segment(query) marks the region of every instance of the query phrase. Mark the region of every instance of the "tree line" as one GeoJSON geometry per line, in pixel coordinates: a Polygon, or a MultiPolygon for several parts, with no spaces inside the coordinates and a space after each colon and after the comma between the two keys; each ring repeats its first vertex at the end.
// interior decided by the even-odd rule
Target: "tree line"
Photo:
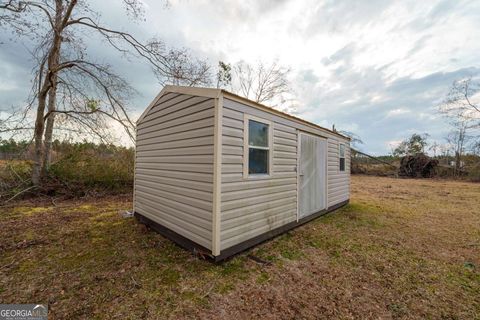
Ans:
{"type": "MultiPolygon", "coordinates": [[[[189,50],[168,47],[161,39],[153,38],[145,41],[133,34],[110,27],[103,22],[100,13],[92,9],[91,1],[65,0],[39,0],[33,1],[1,0],[0,5],[0,28],[11,31],[13,36],[28,45],[34,62],[31,92],[26,106],[18,109],[0,110],[9,115],[0,119],[0,133],[27,134],[33,132],[32,142],[34,146],[32,176],[33,185],[40,185],[48,172],[51,161],[51,150],[55,134],[62,133],[92,137],[105,144],[113,142],[109,124],[113,121],[121,126],[133,142],[135,125],[131,117],[129,108],[132,98],[136,93],[134,88],[108,64],[99,62],[97,57],[90,55],[91,37],[101,38],[104,46],[115,50],[127,59],[138,59],[149,65],[160,83],[190,86],[208,86],[215,82],[219,88],[226,87],[260,103],[280,99],[279,104],[286,104],[285,94],[289,91],[287,76],[290,70],[281,66],[277,62],[253,66],[241,61],[233,65],[220,62],[216,73],[212,72],[212,68],[206,61],[193,56],[189,50]]],[[[126,17],[138,22],[144,20],[145,14],[142,0],[118,0],[124,5],[126,17]]]]}
{"type": "MultiPolygon", "coordinates": [[[[34,63],[31,92],[25,107],[9,110],[0,110],[8,116],[0,117],[0,134],[27,136],[33,131],[32,141],[22,143],[33,144],[33,158],[32,179],[33,185],[40,185],[51,165],[51,152],[55,137],[62,133],[69,136],[94,138],[105,146],[114,142],[110,128],[112,122],[119,124],[133,142],[135,125],[131,117],[130,104],[136,92],[129,82],[116,72],[111,65],[97,61],[99,57],[91,56],[91,37],[98,37],[106,48],[111,48],[119,53],[127,60],[136,59],[150,66],[159,83],[192,86],[213,86],[226,89],[260,103],[265,103],[287,112],[295,112],[296,106],[289,81],[290,69],[281,65],[276,61],[269,63],[258,62],[254,65],[242,61],[231,63],[220,61],[217,66],[212,66],[204,59],[196,58],[188,49],[168,47],[162,39],[154,38],[144,40],[131,33],[113,28],[103,22],[100,13],[92,9],[92,1],[64,0],[38,0],[34,1],[0,0],[0,28],[11,31],[17,41],[23,41],[31,53],[34,63]]],[[[444,144],[435,143],[427,147],[435,154],[439,152],[450,152],[455,158],[456,166],[460,166],[462,156],[467,152],[478,152],[480,148],[477,132],[480,126],[480,108],[477,102],[480,86],[472,77],[455,81],[438,111],[447,118],[451,128],[444,144]]],[[[414,134],[393,150],[392,155],[398,156],[426,151],[428,134],[414,134]]],[[[124,7],[126,17],[140,23],[145,19],[145,11],[141,0],[118,0],[124,7]]],[[[351,137],[354,145],[363,143],[359,137],[351,132],[341,131],[351,137]]]]}
{"type": "Polygon", "coordinates": [[[435,157],[440,156],[454,159],[454,167],[456,172],[459,172],[462,166],[462,158],[467,154],[480,155],[480,106],[478,102],[480,91],[480,83],[471,77],[455,81],[452,85],[445,99],[438,107],[438,112],[445,117],[450,127],[448,133],[444,138],[444,143],[435,142],[428,144],[429,135],[426,133],[423,134],[415,133],[404,140],[392,150],[392,155],[396,157],[430,152],[435,157]]]}

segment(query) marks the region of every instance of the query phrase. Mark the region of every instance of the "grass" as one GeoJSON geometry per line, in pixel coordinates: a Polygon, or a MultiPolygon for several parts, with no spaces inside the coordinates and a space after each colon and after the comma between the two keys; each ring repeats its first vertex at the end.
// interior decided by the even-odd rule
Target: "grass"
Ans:
{"type": "Polygon", "coordinates": [[[48,303],[52,318],[73,318],[96,319],[124,317],[128,319],[193,318],[375,318],[480,319],[480,184],[429,180],[408,180],[361,176],[353,176],[352,181],[352,199],[348,206],[287,233],[218,265],[198,259],[131,219],[122,219],[118,210],[131,208],[130,197],[118,196],[100,199],[68,200],[56,204],[24,201],[1,209],[0,274],[0,302],[5,303],[48,303]],[[249,253],[272,263],[259,264],[248,258],[249,253]]]}

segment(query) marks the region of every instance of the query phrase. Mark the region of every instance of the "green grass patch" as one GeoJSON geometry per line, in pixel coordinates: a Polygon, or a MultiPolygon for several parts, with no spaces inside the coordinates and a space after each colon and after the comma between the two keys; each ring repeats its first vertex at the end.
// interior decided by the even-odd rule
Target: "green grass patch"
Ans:
{"type": "Polygon", "coordinates": [[[270,279],[270,277],[268,273],[262,271],[258,276],[256,280],[257,283],[260,284],[266,284],[270,279]]]}
{"type": "Polygon", "coordinates": [[[49,202],[36,207],[25,203],[6,209],[0,223],[0,229],[8,231],[2,234],[0,262],[0,300],[6,303],[37,301],[49,301],[53,318],[84,318],[95,319],[112,314],[128,318],[177,318],[188,317],[209,318],[262,317],[266,314],[272,317],[316,318],[330,316],[341,318],[442,318],[475,319],[480,313],[480,284],[478,246],[479,237],[477,208],[480,188],[473,184],[422,182],[381,178],[353,178],[353,195],[349,205],[249,250],[220,264],[215,264],[198,258],[132,219],[122,219],[118,212],[131,206],[130,199],[111,198],[59,203],[54,209],[49,202]],[[249,254],[270,262],[267,266],[248,258],[249,254]]]}

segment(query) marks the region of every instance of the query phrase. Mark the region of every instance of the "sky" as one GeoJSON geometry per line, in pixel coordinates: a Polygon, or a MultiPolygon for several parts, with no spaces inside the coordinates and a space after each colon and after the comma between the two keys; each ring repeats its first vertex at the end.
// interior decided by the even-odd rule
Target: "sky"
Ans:
{"type": "MultiPolygon", "coordinates": [[[[259,61],[270,62],[276,60],[282,65],[291,69],[289,78],[293,92],[298,102],[297,115],[307,120],[329,128],[334,124],[337,129],[355,132],[364,142],[360,150],[376,155],[389,153],[395,144],[413,133],[429,133],[430,139],[442,143],[450,128],[445,119],[437,113],[438,106],[445,97],[454,80],[480,75],[480,1],[396,1],[374,0],[365,1],[347,0],[320,1],[316,0],[266,0],[262,1],[170,0],[168,5],[160,1],[144,0],[145,21],[138,22],[127,18],[121,0],[106,0],[92,3],[92,7],[102,13],[103,24],[113,28],[125,30],[144,40],[154,36],[162,38],[168,46],[189,48],[195,55],[208,60],[214,67],[219,60],[232,63],[242,60],[254,64],[259,61]]],[[[24,103],[30,84],[32,64],[28,50],[29,43],[24,40],[10,41],[11,35],[1,32],[0,37],[0,108],[24,103]]],[[[92,40],[90,54],[109,63],[134,86],[138,93],[132,102],[133,117],[138,117],[162,87],[148,67],[139,61],[128,61],[100,42],[92,40]]]]}

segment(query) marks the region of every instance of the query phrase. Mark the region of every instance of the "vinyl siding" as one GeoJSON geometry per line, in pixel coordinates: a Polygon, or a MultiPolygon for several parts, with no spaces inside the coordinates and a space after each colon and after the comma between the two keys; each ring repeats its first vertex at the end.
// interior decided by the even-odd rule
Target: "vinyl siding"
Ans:
{"type": "Polygon", "coordinates": [[[328,139],[327,177],[328,175],[327,199],[328,207],[349,199],[349,148],[348,141],[328,132],[313,128],[252,107],[236,101],[224,98],[222,126],[222,176],[221,199],[221,231],[220,238],[222,250],[262,234],[296,220],[297,216],[297,129],[322,136],[328,139]],[[258,179],[243,179],[244,114],[251,115],[271,122],[273,129],[273,144],[271,148],[273,155],[272,171],[270,177],[258,179]],[[340,141],[346,145],[346,172],[339,173],[338,145],[340,141]]]}
{"type": "MultiPolygon", "coordinates": [[[[322,129],[250,106],[244,102],[239,102],[224,96],[223,100],[221,136],[220,237],[220,251],[297,220],[297,138],[299,130],[327,138],[327,203],[329,207],[349,199],[350,183],[350,152],[348,140],[322,129]],[[272,125],[271,166],[271,175],[263,179],[243,178],[244,114],[269,121],[272,125]],[[339,172],[339,143],[345,143],[346,172],[339,172]]],[[[208,249],[212,249],[212,242],[215,238],[212,233],[214,159],[214,138],[215,104],[213,98],[174,93],[164,93],[137,125],[137,141],[135,171],[134,206],[135,211],[208,249]]]]}
{"type": "Polygon", "coordinates": [[[224,98],[222,137],[222,177],[221,200],[221,233],[220,237],[222,250],[279,227],[296,219],[296,174],[294,170],[296,163],[296,129],[275,122],[271,115],[263,112],[258,117],[272,122],[273,142],[269,152],[273,152],[272,165],[273,174],[269,178],[253,179],[243,179],[243,173],[244,113],[249,107],[224,98]]]}
{"type": "Polygon", "coordinates": [[[134,205],[137,212],[189,239],[211,250],[212,238],[213,164],[214,136],[214,100],[210,98],[193,96],[184,94],[168,93],[160,98],[137,125],[137,142],[135,172],[134,205]]]}
{"type": "Polygon", "coordinates": [[[350,149],[348,141],[341,141],[335,137],[328,138],[328,172],[327,177],[328,181],[327,186],[328,194],[327,198],[329,207],[349,199],[350,189],[350,149]],[[340,143],[345,144],[345,171],[340,172],[339,147],[340,143]]]}

